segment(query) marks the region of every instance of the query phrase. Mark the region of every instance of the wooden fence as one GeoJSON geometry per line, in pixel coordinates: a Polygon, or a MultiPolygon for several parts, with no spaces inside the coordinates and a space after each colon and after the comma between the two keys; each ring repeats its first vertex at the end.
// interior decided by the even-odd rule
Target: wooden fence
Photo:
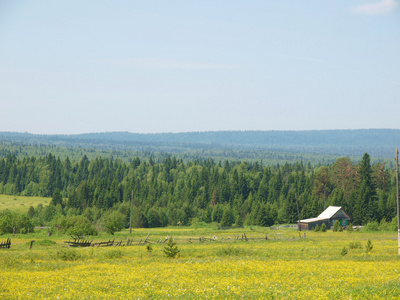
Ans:
{"type": "Polygon", "coordinates": [[[0,248],[10,248],[11,244],[11,240],[8,238],[6,242],[0,242],[0,248]]]}
{"type": "Polygon", "coordinates": [[[73,241],[65,241],[64,243],[68,244],[69,247],[88,247],[92,246],[92,241],[82,239],[81,237],[72,237],[73,241]]]}
{"type": "MultiPolygon", "coordinates": [[[[146,238],[134,241],[133,239],[120,240],[120,241],[111,240],[103,242],[96,242],[85,240],[79,237],[73,238],[73,241],[66,241],[69,247],[98,247],[121,246],[130,246],[150,244],[164,244],[170,237],[154,239],[152,240],[149,238],[150,234],[147,234],[146,238]]],[[[193,238],[191,237],[179,240],[182,242],[195,243],[195,242],[204,243],[222,242],[237,241],[242,241],[246,242],[254,240],[265,240],[274,239],[292,241],[297,239],[294,235],[290,235],[290,236],[278,233],[269,238],[266,234],[255,236],[247,236],[245,232],[241,235],[226,236],[218,237],[214,235],[213,237],[199,237],[193,238]]],[[[299,233],[298,239],[306,238],[306,233],[299,233]]]]}
{"type": "Polygon", "coordinates": [[[278,230],[284,228],[297,228],[297,224],[290,224],[288,225],[278,225],[274,227],[275,226],[271,226],[270,229],[271,230],[278,230]]]}

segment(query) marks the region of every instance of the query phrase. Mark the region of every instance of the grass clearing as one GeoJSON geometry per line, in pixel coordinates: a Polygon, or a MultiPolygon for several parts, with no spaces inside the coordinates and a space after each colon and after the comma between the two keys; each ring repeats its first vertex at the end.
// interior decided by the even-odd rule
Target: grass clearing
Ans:
{"type": "Polygon", "coordinates": [[[27,212],[30,206],[33,206],[35,209],[39,204],[43,204],[44,206],[49,204],[51,200],[51,198],[41,197],[36,197],[20,196],[6,195],[0,194],[0,210],[3,210],[8,209],[13,211],[22,212],[27,212]]]}
{"type": "Polygon", "coordinates": [[[114,236],[104,235],[87,238],[95,241],[135,239],[135,241],[144,240],[148,233],[152,245],[150,252],[145,245],[110,247],[68,248],[64,242],[68,240],[69,236],[56,236],[48,237],[41,231],[28,235],[0,236],[0,241],[10,236],[12,242],[11,249],[0,249],[0,298],[11,299],[139,299],[243,299],[398,299],[400,294],[400,258],[397,252],[397,232],[324,232],[306,232],[306,239],[299,239],[299,232],[292,230],[273,231],[262,227],[251,230],[247,228],[218,231],[214,228],[164,228],[160,229],[135,229],[131,236],[127,230],[118,233],[114,236]],[[178,258],[168,260],[163,253],[164,245],[155,243],[161,238],[165,239],[167,235],[175,238],[180,251],[178,258]],[[241,236],[245,233],[248,238],[268,236],[268,240],[236,240],[235,236],[241,236]],[[203,237],[214,238],[219,241],[189,242],[188,238],[203,237]],[[368,252],[364,251],[369,239],[374,247],[368,252]],[[37,240],[30,251],[28,243],[32,240],[37,240]],[[349,251],[344,257],[341,253],[344,246],[349,251]]]}

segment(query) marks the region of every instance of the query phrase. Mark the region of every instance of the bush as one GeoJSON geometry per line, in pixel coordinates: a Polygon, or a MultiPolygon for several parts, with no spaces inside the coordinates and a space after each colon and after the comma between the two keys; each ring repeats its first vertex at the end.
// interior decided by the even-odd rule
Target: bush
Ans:
{"type": "Polygon", "coordinates": [[[316,232],[320,231],[320,226],[317,224],[314,229],[315,233],[316,232]]]}
{"type": "Polygon", "coordinates": [[[59,250],[56,253],[56,257],[65,261],[75,261],[83,257],[81,255],[76,249],[64,248],[59,250]]]}
{"type": "Polygon", "coordinates": [[[326,225],[324,222],[321,226],[321,232],[326,232],[326,225]]]}
{"type": "Polygon", "coordinates": [[[373,222],[370,222],[363,228],[367,231],[379,231],[379,223],[375,221],[371,221],[373,222]]]}
{"type": "Polygon", "coordinates": [[[350,223],[347,228],[348,233],[349,232],[353,232],[354,231],[352,223],[350,223]]]}
{"type": "Polygon", "coordinates": [[[361,243],[359,242],[350,242],[349,246],[351,250],[352,249],[356,249],[361,248],[361,243]]]}
{"type": "Polygon", "coordinates": [[[199,220],[196,216],[195,218],[192,218],[191,223],[191,227],[195,227],[193,228],[198,229],[199,225],[199,220]]]}
{"type": "Polygon", "coordinates": [[[393,217],[391,222],[390,229],[390,230],[395,231],[397,231],[398,230],[397,217],[398,216],[394,217],[393,217]]]}
{"type": "Polygon", "coordinates": [[[347,255],[348,251],[346,247],[344,246],[341,251],[341,255],[343,256],[347,255]]]}
{"type": "Polygon", "coordinates": [[[146,248],[148,255],[151,255],[151,253],[153,249],[151,244],[147,244],[146,247],[146,248]]]}
{"type": "Polygon", "coordinates": [[[75,236],[93,235],[97,235],[97,231],[87,218],[81,215],[79,216],[68,216],[70,217],[61,216],[54,220],[52,224],[54,229],[63,233],[75,236]]]}
{"type": "Polygon", "coordinates": [[[114,211],[110,213],[101,218],[101,224],[107,233],[114,235],[115,232],[119,231],[124,228],[125,219],[124,215],[117,211],[114,211]]]}
{"type": "Polygon", "coordinates": [[[398,216],[396,216],[392,218],[391,222],[387,222],[385,218],[382,219],[380,223],[379,229],[383,231],[396,231],[398,230],[397,217],[398,216]]]}
{"type": "Polygon", "coordinates": [[[14,227],[16,232],[17,233],[21,233],[34,232],[34,226],[30,218],[27,214],[22,214],[17,212],[13,212],[7,209],[6,210],[0,211],[0,234],[9,233],[13,233],[14,227]]]}

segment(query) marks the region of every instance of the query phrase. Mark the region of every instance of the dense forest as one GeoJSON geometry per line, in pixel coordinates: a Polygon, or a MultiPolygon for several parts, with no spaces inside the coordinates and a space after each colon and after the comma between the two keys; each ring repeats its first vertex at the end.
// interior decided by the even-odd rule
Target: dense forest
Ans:
{"type": "Polygon", "coordinates": [[[316,167],[300,162],[269,166],[264,166],[261,162],[233,161],[216,162],[210,158],[187,161],[169,155],[161,162],[155,162],[152,158],[145,160],[135,157],[126,162],[117,159],[97,157],[91,160],[85,155],[79,160],[74,160],[67,157],[62,159],[51,154],[40,157],[35,156],[19,158],[12,154],[0,159],[0,194],[52,197],[50,205],[29,208],[28,217],[34,226],[52,224],[61,228],[70,218],[79,216],[92,224],[106,223],[116,219],[122,220],[120,226],[128,226],[131,198],[133,197],[134,215],[132,224],[136,227],[155,227],[181,224],[189,225],[193,222],[216,222],[222,226],[241,225],[251,225],[270,226],[277,223],[294,223],[299,219],[315,217],[329,205],[343,206],[354,218],[354,224],[365,224],[371,221],[391,220],[396,215],[396,192],[394,171],[385,170],[385,163],[372,164],[369,154],[365,153],[356,164],[348,158],[340,158],[330,165],[316,167]]]}

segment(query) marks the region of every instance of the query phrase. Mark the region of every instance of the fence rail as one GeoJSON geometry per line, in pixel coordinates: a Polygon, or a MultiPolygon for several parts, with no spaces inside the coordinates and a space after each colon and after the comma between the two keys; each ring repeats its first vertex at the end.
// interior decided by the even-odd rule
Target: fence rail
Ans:
{"type": "MultiPolygon", "coordinates": [[[[168,236],[164,238],[158,238],[153,240],[149,238],[151,234],[147,234],[146,238],[134,241],[133,239],[120,240],[120,241],[111,240],[102,242],[98,242],[88,241],[83,239],[79,237],[73,238],[73,241],[68,241],[64,242],[70,247],[97,247],[120,246],[130,246],[150,244],[163,244],[171,238],[168,236]]],[[[223,242],[238,241],[242,241],[246,242],[254,240],[267,240],[271,239],[268,235],[264,233],[265,234],[254,236],[247,236],[245,232],[241,235],[226,236],[218,237],[215,235],[211,237],[190,237],[184,238],[180,240],[181,242],[196,243],[205,243],[223,242]]],[[[287,240],[292,241],[297,239],[293,235],[287,236],[279,233],[275,233],[272,237],[272,239],[287,240]]],[[[299,240],[306,237],[305,232],[302,236],[299,232],[299,240]]]]}
{"type": "Polygon", "coordinates": [[[0,248],[10,248],[11,244],[11,240],[8,238],[6,242],[1,242],[0,244],[0,248]]]}
{"type": "Polygon", "coordinates": [[[297,224],[288,224],[290,225],[284,225],[272,226],[271,225],[270,230],[278,230],[282,228],[297,228],[297,224]]]}

